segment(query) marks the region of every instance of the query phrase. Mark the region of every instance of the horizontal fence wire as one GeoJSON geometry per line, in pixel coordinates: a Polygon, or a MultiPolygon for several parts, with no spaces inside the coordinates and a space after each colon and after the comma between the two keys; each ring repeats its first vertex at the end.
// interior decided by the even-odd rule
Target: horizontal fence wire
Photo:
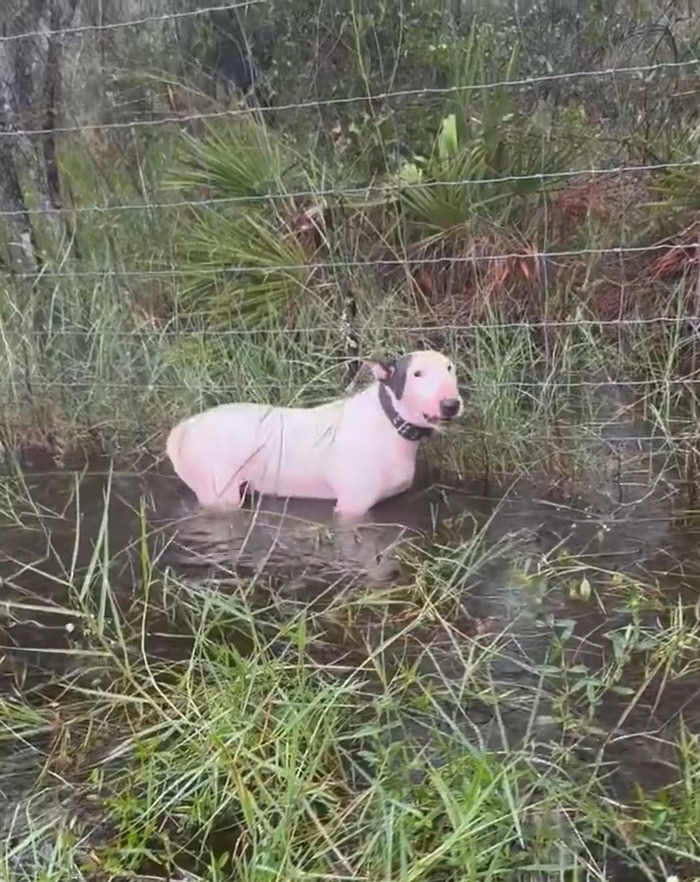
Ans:
{"type": "MultiPolygon", "coordinates": [[[[468,386],[471,391],[492,391],[494,387],[509,389],[540,391],[544,389],[564,388],[569,389],[592,389],[599,390],[613,385],[617,388],[642,388],[647,387],[654,390],[694,383],[700,380],[700,370],[696,374],[678,378],[671,377],[653,380],[576,380],[506,381],[483,383],[469,380],[468,386]]],[[[86,377],[82,380],[64,381],[41,378],[37,379],[37,387],[52,389],[72,389],[90,386],[123,390],[134,390],[134,382],[124,382],[107,379],[97,375],[86,377]]],[[[167,383],[150,381],[144,383],[143,388],[148,391],[168,392],[181,391],[189,387],[186,382],[176,383],[167,383]]],[[[217,391],[226,392],[240,391],[240,387],[212,382],[211,387],[217,391]]],[[[15,381],[7,380],[0,381],[0,388],[14,388],[24,382],[24,378],[15,381]]]]}
{"type": "Polygon", "coordinates": [[[0,36],[0,45],[32,38],[52,39],[57,37],[74,36],[89,33],[98,33],[139,26],[169,22],[201,16],[223,11],[232,11],[269,3],[269,0],[237,0],[237,2],[211,6],[179,12],[171,12],[117,22],[85,25],[55,29],[29,31],[18,34],[0,36]]]}
{"type": "Polygon", "coordinates": [[[525,78],[494,81],[487,83],[388,91],[364,95],[346,96],[251,108],[234,108],[216,111],[168,116],[155,119],[140,119],[122,122],[90,123],[61,127],[30,129],[11,129],[0,131],[0,138],[35,137],[95,131],[123,130],[229,117],[233,118],[291,111],[310,110],[360,103],[377,103],[402,98],[444,97],[465,92],[481,92],[497,88],[518,88],[574,79],[599,78],[621,76],[633,76],[700,65],[700,59],[679,62],[666,62],[652,65],[576,71],[564,74],[550,74],[525,78]]]}
{"type": "Polygon", "coordinates": [[[339,200],[384,195],[388,193],[405,193],[414,190],[427,190],[444,188],[493,186],[508,183],[551,181],[562,179],[641,174],[651,172],[700,167],[700,160],[679,160],[660,163],[612,166],[601,168],[587,168],[476,179],[458,179],[435,181],[402,183],[389,181],[385,184],[350,188],[324,188],[252,195],[182,200],[153,203],[146,202],[111,205],[70,206],[8,211],[0,211],[0,217],[25,216],[40,216],[57,213],[81,214],[86,213],[111,213],[205,207],[242,203],[253,204],[293,200],[334,197],[339,200]]]}
{"type": "MultiPolygon", "coordinates": [[[[593,434],[588,435],[588,426],[583,426],[578,432],[567,435],[553,430],[548,434],[527,433],[525,437],[527,441],[533,442],[558,441],[581,441],[583,435],[587,441],[594,440],[611,448],[616,448],[623,444],[639,445],[644,444],[658,444],[664,442],[671,444],[677,444],[679,440],[696,442],[700,442],[700,437],[696,434],[681,438],[675,435],[668,437],[662,434],[643,436],[631,436],[625,435],[619,439],[606,439],[593,434]]],[[[488,439],[491,433],[485,432],[480,427],[477,434],[488,439]]],[[[22,424],[13,422],[11,427],[15,430],[23,428],[22,424]]],[[[661,454],[667,451],[657,449],[653,451],[643,451],[647,453],[661,454]]],[[[35,424],[27,424],[26,428],[37,428],[35,424]]],[[[646,473],[647,469],[638,469],[639,474],[646,473]]],[[[629,476],[636,472],[625,472],[629,476]]],[[[3,427],[0,423],[0,432],[3,427]]]]}
{"type": "MultiPolygon", "coordinates": [[[[593,329],[609,327],[622,328],[640,326],[667,325],[671,327],[696,326],[700,332],[700,316],[677,316],[636,317],[601,319],[587,318],[504,321],[445,323],[436,326],[427,324],[411,325],[392,324],[381,327],[372,321],[374,329],[401,334],[433,333],[439,331],[454,333],[473,333],[486,331],[517,330],[525,331],[549,329],[593,329]]],[[[146,338],[150,342],[153,337],[234,338],[277,336],[285,336],[293,332],[298,335],[337,331],[333,325],[296,325],[292,328],[285,327],[271,328],[232,328],[224,329],[171,327],[179,321],[173,318],[162,325],[150,325],[141,329],[110,329],[110,334],[118,337],[135,338],[146,338]]],[[[90,328],[62,327],[58,325],[25,333],[32,336],[43,337],[58,334],[63,337],[91,337],[102,332],[99,325],[90,328]]],[[[209,318],[208,313],[188,313],[184,321],[209,318]]]]}
{"type": "MultiPolygon", "coordinates": [[[[643,435],[622,435],[618,438],[611,438],[601,437],[599,433],[601,429],[591,428],[589,424],[575,427],[576,431],[568,432],[559,432],[555,426],[549,433],[532,433],[524,431],[523,438],[530,442],[568,442],[594,441],[608,447],[613,451],[617,452],[622,445],[655,445],[655,450],[639,451],[646,454],[655,454],[674,453],[674,448],[665,451],[661,445],[666,444],[677,444],[681,442],[688,444],[700,444],[700,436],[697,432],[677,433],[672,432],[643,435]]],[[[10,427],[14,430],[20,430],[24,428],[36,428],[36,423],[23,424],[13,421],[10,427]]],[[[487,439],[497,433],[488,432],[478,425],[475,433],[487,439]]],[[[450,432],[465,432],[455,426],[450,432]]],[[[0,423],[0,432],[4,428],[0,423]]],[[[601,428],[610,428],[608,425],[601,428]]]]}
{"type": "Polygon", "coordinates": [[[0,273],[0,278],[34,280],[45,278],[99,278],[112,277],[135,278],[152,278],[191,275],[225,276],[231,274],[259,273],[263,272],[269,275],[326,269],[354,269],[378,267],[401,267],[435,265],[456,265],[489,263],[510,260],[535,260],[555,262],[560,259],[589,256],[612,257],[622,258],[626,255],[688,251],[697,251],[700,247],[700,241],[689,243],[662,243],[646,246],[617,246],[549,251],[529,251],[437,257],[380,258],[367,260],[352,260],[318,261],[270,266],[266,265],[233,265],[222,268],[197,267],[195,271],[186,267],[136,270],[115,270],[107,267],[93,270],[53,270],[48,268],[28,273],[14,273],[7,271],[0,273]]]}

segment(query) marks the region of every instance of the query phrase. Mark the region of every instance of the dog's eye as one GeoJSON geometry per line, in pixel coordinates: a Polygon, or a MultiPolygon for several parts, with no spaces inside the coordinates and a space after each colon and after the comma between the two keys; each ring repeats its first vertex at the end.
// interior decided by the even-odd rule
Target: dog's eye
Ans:
{"type": "Polygon", "coordinates": [[[454,369],[452,364],[449,364],[447,368],[448,372],[451,373],[453,372],[453,368],[454,369]]]}
{"type": "Polygon", "coordinates": [[[416,370],[413,374],[414,377],[421,377],[423,374],[424,373],[420,370],[416,370]]]}

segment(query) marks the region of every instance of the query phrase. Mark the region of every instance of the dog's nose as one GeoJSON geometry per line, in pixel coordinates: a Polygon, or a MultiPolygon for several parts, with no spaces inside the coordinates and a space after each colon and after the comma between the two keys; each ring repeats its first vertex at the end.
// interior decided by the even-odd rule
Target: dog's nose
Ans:
{"type": "Polygon", "coordinates": [[[461,404],[461,400],[458,398],[452,398],[448,399],[443,399],[440,404],[440,414],[443,419],[452,419],[460,412],[461,404]]]}

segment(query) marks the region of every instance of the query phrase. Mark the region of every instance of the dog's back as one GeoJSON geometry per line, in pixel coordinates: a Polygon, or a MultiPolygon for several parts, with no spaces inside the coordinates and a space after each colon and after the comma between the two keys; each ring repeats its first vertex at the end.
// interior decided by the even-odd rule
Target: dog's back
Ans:
{"type": "Polygon", "coordinates": [[[240,498],[240,487],[244,484],[262,494],[306,498],[332,498],[332,490],[325,476],[325,465],[337,431],[345,402],[341,400],[314,408],[283,408],[252,404],[227,404],[216,407],[181,422],[173,428],[166,442],[166,451],[178,476],[193,490],[203,505],[236,505],[240,498]]]}

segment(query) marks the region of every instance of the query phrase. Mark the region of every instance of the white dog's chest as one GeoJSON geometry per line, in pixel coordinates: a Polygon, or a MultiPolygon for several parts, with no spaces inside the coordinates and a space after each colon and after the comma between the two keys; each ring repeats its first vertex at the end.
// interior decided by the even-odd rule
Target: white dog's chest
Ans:
{"type": "Polygon", "coordinates": [[[410,489],[413,483],[415,475],[415,462],[405,461],[394,462],[387,463],[386,468],[378,472],[379,479],[377,489],[378,499],[384,499],[404,492],[410,489]]]}

